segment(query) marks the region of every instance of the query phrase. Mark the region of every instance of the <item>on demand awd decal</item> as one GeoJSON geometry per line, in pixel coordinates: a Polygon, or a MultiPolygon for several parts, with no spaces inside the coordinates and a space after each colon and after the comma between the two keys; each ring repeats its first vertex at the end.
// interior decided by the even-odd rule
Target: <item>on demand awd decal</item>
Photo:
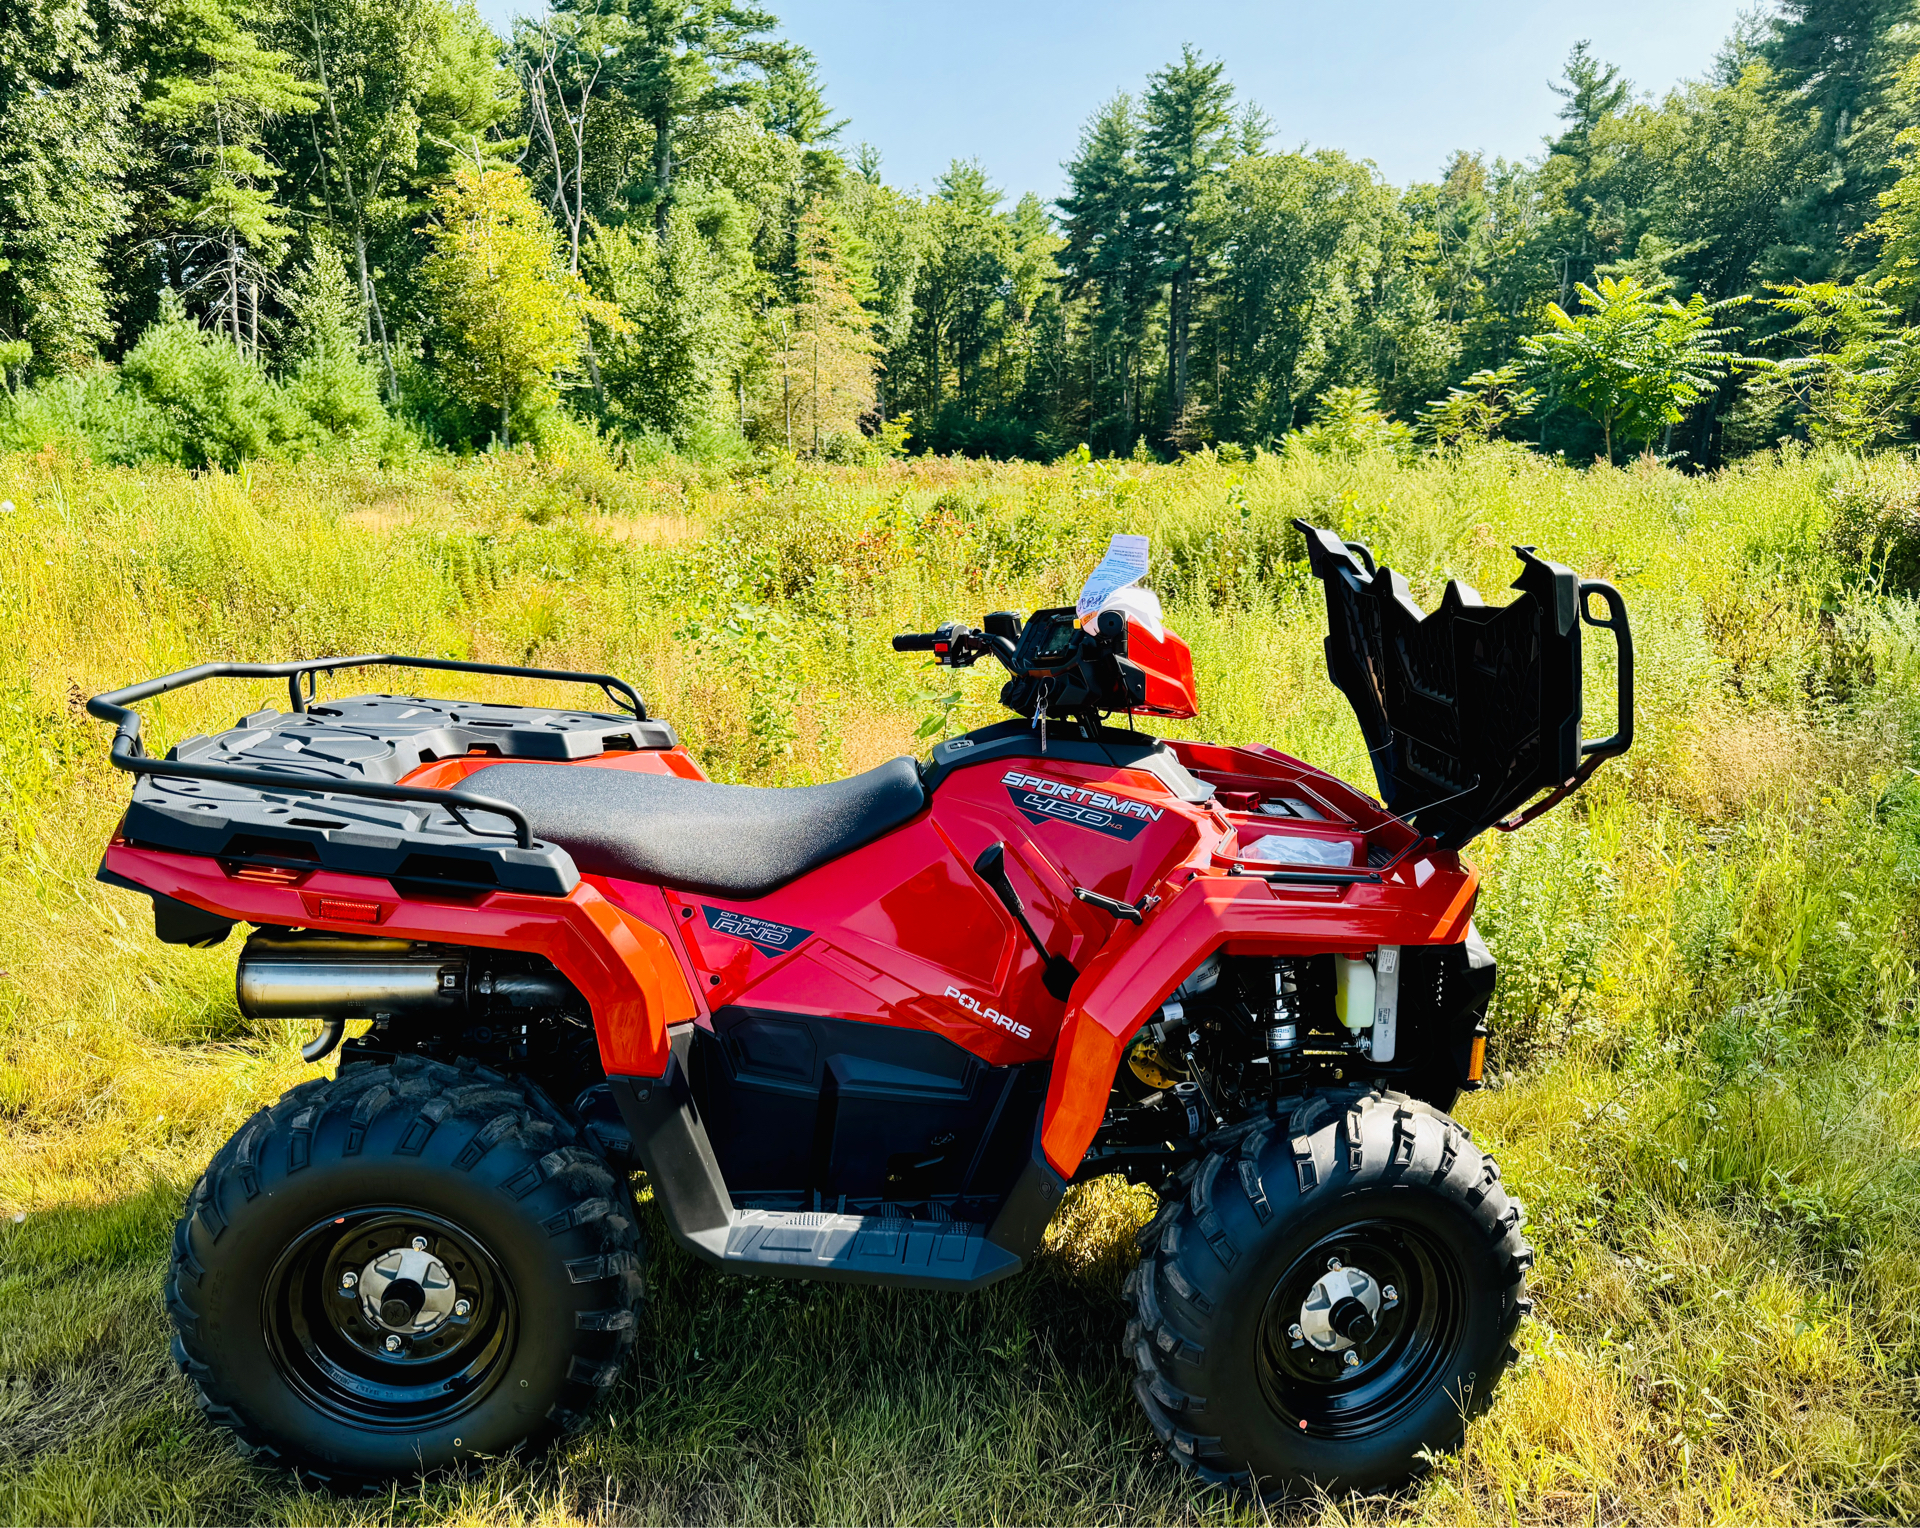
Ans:
{"type": "Polygon", "coordinates": [[[711,929],[723,935],[748,941],[769,954],[782,954],[798,947],[813,931],[729,910],[703,905],[706,921],[711,929]]]}
{"type": "Polygon", "coordinates": [[[1015,806],[1034,824],[1056,819],[1129,841],[1148,823],[1160,820],[1162,810],[1139,802],[1017,771],[1010,771],[1002,777],[1015,806]]]}

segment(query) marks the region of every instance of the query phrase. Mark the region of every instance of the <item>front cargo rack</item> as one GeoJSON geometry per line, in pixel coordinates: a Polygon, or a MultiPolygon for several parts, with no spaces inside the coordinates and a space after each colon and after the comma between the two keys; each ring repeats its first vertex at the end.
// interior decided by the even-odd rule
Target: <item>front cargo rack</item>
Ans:
{"type": "Polygon", "coordinates": [[[1372,760],[1381,798],[1393,814],[1443,847],[1457,850],[1490,826],[1512,832],[1566,798],[1605,760],[1626,753],[1633,740],[1634,650],[1624,599],[1609,582],[1583,578],[1523,546],[1514,549],[1523,564],[1513,603],[1492,608],[1460,580],[1449,581],[1435,612],[1420,611],[1402,575],[1375,563],[1367,548],[1302,520],[1293,521],[1306,543],[1310,573],[1324,584],[1329,626],[1325,647],[1329,678],[1349,698],[1372,760]],[[1616,643],[1614,732],[1604,738],[1583,738],[1582,625],[1609,632],[1616,643]],[[1605,604],[1605,618],[1594,615],[1593,599],[1605,604]]]}
{"type": "Polygon", "coordinates": [[[535,840],[525,814],[512,804],[478,795],[396,783],[422,763],[471,754],[561,762],[610,752],[667,749],[677,742],[670,726],[649,717],[636,689],[612,675],[396,655],[362,655],[273,664],[207,663],[93,697],[88,713],[116,725],[111,762],[138,778],[123,830],[129,842],[247,864],[339,871],[440,884],[449,889],[501,889],[565,896],[578,881],[577,871],[565,850],[535,840]],[[317,704],[318,675],[375,665],[598,685],[621,709],[618,713],[556,710],[378,694],[317,704]],[[216,678],[287,678],[292,712],[256,711],[219,736],[185,738],[162,759],[147,754],[135,702],[216,678]]]}

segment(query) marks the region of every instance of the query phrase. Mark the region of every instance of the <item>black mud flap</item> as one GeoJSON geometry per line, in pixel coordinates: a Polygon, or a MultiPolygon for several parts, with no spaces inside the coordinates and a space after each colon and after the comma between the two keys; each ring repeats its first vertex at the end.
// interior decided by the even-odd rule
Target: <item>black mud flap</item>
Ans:
{"type": "Polygon", "coordinates": [[[204,910],[141,885],[103,866],[96,872],[96,880],[132,891],[149,898],[153,905],[156,937],[163,942],[201,948],[216,946],[224,941],[237,921],[204,910]]]}
{"type": "Polygon", "coordinates": [[[1306,543],[1310,569],[1325,585],[1330,624],[1325,646],[1331,681],[1349,697],[1370,752],[1382,798],[1390,810],[1445,847],[1459,848],[1490,826],[1518,827],[1565,797],[1604,760],[1626,752],[1632,741],[1633,648],[1624,602],[1612,585],[1578,576],[1520,546],[1519,598],[1504,607],[1489,607],[1469,586],[1450,580],[1436,612],[1424,613],[1412,602],[1405,579],[1374,561],[1365,547],[1296,519],[1306,543]],[[1582,739],[1582,622],[1611,631],[1618,645],[1616,731],[1606,739],[1582,739]],[[1605,602],[1605,619],[1593,614],[1593,598],[1605,602]]]}

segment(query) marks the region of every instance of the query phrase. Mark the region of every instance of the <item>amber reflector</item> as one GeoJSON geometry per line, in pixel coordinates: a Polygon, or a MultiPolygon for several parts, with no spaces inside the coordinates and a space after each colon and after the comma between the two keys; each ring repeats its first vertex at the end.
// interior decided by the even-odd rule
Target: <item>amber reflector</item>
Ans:
{"type": "Polygon", "coordinates": [[[1476,1035],[1472,1041],[1469,1065],[1467,1075],[1469,1081],[1477,1082],[1481,1080],[1485,1057],[1486,1035],[1476,1035]]]}
{"type": "Polygon", "coordinates": [[[242,865],[230,870],[230,874],[236,879],[264,884],[284,886],[298,882],[307,872],[286,867],[274,866],[242,865]]]}

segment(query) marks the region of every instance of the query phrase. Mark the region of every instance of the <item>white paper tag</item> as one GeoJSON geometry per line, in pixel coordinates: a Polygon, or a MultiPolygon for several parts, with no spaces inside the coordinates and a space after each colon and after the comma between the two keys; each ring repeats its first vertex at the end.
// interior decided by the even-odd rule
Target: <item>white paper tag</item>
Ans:
{"type": "Polygon", "coordinates": [[[1146,535],[1115,533],[1101,561],[1088,577],[1076,603],[1076,621],[1082,621],[1099,610],[1114,592],[1145,577],[1148,571],[1149,539],[1146,535]]]}
{"type": "Polygon", "coordinates": [[[1399,947],[1383,946],[1376,951],[1375,970],[1375,1005],[1371,1056],[1376,1063],[1385,1063],[1394,1060],[1397,1036],[1397,1003],[1399,976],[1399,947]]]}

